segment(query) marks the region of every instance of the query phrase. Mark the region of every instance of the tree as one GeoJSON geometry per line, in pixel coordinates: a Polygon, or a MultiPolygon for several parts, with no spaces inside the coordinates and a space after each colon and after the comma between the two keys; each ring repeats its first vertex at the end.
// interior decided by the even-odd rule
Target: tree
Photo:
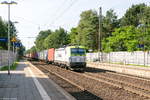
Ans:
{"type": "Polygon", "coordinates": [[[77,36],[78,36],[78,33],[77,28],[72,28],[70,34],[69,33],[70,44],[75,45],[75,44],[79,44],[79,40],[77,36]]]}
{"type": "MultiPolygon", "coordinates": [[[[130,51],[143,50],[143,48],[138,48],[139,45],[143,43],[145,45],[144,48],[146,50],[150,49],[150,42],[149,44],[150,38],[150,7],[146,5],[144,3],[142,4],[132,5],[132,7],[128,9],[122,18],[118,19],[116,13],[111,9],[106,12],[106,16],[102,15],[102,34],[101,32],[102,38],[101,37],[102,43],[102,49],[107,52],[114,51],[130,51]]],[[[98,36],[99,24],[99,16],[96,11],[92,10],[88,10],[83,12],[80,14],[80,20],[77,26],[77,27],[72,28],[69,34],[62,28],[60,28],[54,31],[55,32],[49,31],[41,31],[38,36],[35,43],[38,51],[50,48],[58,48],[64,45],[69,44],[73,44],[82,45],[86,47],[86,49],[92,49],[93,51],[97,51],[98,49],[98,40],[99,34],[98,36]]]]}
{"type": "Polygon", "coordinates": [[[87,11],[82,12],[80,16],[81,18],[79,22],[79,24],[77,28],[78,35],[77,36],[77,41],[80,41],[78,42],[80,46],[81,45],[85,46],[87,49],[92,49],[96,50],[98,47],[98,41],[97,43],[98,39],[98,15],[96,11],[89,10],[87,11]]]}
{"type": "Polygon", "coordinates": [[[69,38],[67,32],[68,31],[66,31],[62,28],[58,28],[60,29],[55,30],[55,32],[54,32],[47,37],[44,41],[44,45],[46,49],[51,48],[58,48],[64,45],[67,45],[68,44],[68,40],[69,38]]]}
{"type": "Polygon", "coordinates": [[[39,32],[39,34],[36,39],[35,43],[36,45],[37,51],[40,51],[46,49],[44,46],[44,41],[51,33],[52,35],[52,31],[50,30],[45,30],[47,31],[43,31],[39,32]]]}
{"type": "Polygon", "coordinates": [[[144,24],[140,26],[139,25],[138,30],[139,30],[141,35],[140,34],[139,40],[140,44],[144,46],[143,50],[150,50],[150,29],[148,25],[146,24],[144,24]]]}
{"type": "Polygon", "coordinates": [[[25,54],[26,53],[27,54],[37,52],[37,50],[35,46],[32,46],[30,49],[26,50],[25,54]]]}
{"type": "MultiPolygon", "coordinates": [[[[1,16],[0,18],[0,37],[3,38],[7,38],[7,26],[5,22],[1,19],[1,16]]],[[[3,49],[7,49],[7,42],[0,42],[0,48],[3,49]]]]}
{"type": "Polygon", "coordinates": [[[105,52],[116,51],[132,51],[141,50],[143,49],[138,47],[139,45],[140,44],[141,44],[144,39],[144,41],[147,40],[143,38],[143,37],[147,36],[148,38],[149,40],[150,36],[150,32],[149,35],[147,31],[147,35],[145,33],[145,36],[143,36],[144,33],[141,34],[141,31],[137,28],[133,26],[123,26],[125,27],[121,27],[115,30],[115,32],[113,32],[111,37],[106,38],[107,41],[103,41],[103,49],[105,52]]]}
{"type": "Polygon", "coordinates": [[[143,3],[143,4],[132,5],[132,7],[128,9],[123,17],[122,19],[121,17],[121,26],[125,26],[132,25],[136,27],[141,24],[142,24],[144,16],[147,16],[148,14],[149,13],[144,13],[147,6],[143,3]]]}
{"type": "MultiPolygon", "coordinates": [[[[125,14],[120,20],[121,21],[119,25],[119,23],[114,27],[115,31],[116,32],[112,32],[112,36],[108,37],[106,36],[103,40],[103,49],[105,52],[116,51],[128,51],[145,50],[150,50],[150,45],[149,41],[150,35],[149,31],[150,15],[150,7],[146,5],[144,3],[142,4],[132,5],[132,7],[127,10],[125,14]],[[144,48],[138,48],[142,46],[139,45],[144,45],[144,48]]],[[[106,20],[106,17],[104,17],[103,24],[104,29],[102,30],[105,30],[105,23],[106,23],[110,22],[106,20]]],[[[106,25],[106,30],[111,30],[111,28],[109,28],[111,24],[107,24],[109,25],[106,25]]],[[[107,14],[106,15],[107,17],[107,14]]]]}
{"type": "MultiPolygon", "coordinates": [[[[0,16],[0,37],[3,38],[8,38],[8,22],[3,21],[0,16]]],[[[17,36],[17,32],[16,28],[12,22],[10,22],[10,40],[11,40],[13,36],[17,36]]],[[[8,45],[8,42],[0,42],[0,48],[3,49],[7,49],[8,45]]],[[[12,50],[12,46],[13,46],[11,43],[11,48],[12,50]]]]}
{"type": "Polygon", "coordinates": [[[103,22],[102,20],[103,24],[103,31],[104,33],[103,38],[106,37],[108,37],[112,35],[112,32],[114,32],[114,29],[119,27],[119,19],[118,21],[117,16],[115,12],[113,12],[115,11],[111,9],[106,12],[106,16],[103,17],[103,22]]]}
{"type": "Polygon", "coordinates": [[[150,27],[150,6],[146,6],[143,13],[144,17],[143,15],[143,24],[144,24],[148,27],[150,27]]]}
{"type": "Polygon", "coordinates": [[[22,43],[20,44],[23,46],[19,47],[18,52],[19,57],[22,57],[24,55],[25,49],[25,48],[22,44],[22,43]]]}

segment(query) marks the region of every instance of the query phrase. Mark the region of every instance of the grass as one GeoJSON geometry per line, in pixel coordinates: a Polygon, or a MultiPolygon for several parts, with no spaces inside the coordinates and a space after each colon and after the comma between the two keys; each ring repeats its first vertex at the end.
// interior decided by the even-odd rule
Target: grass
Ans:
{"type": "Polygon", "coordinates": [[[128,65],[140,67],[150,67],[150,66],[144,65],[146,66],[142,65],[132,64],[125,64],[122,62],[113,62],[115,63],[111,62],[105,62],[109,64],[110,64],[123,65],[128,66],[128,65]]]}
{"type": "Polygon", "coordinates": [[[113,64],[117,64],[124,65],[128,65],[140,67],[150,67],[150,66],[146,66],[145,64],[145,66],[143,65],[131,64],[126,64],[119,62],[121,63],[110,63],[113,64]]]}
{"type": "Polygon", "coordinates": [[[127,64],[125,65],[129,65],[141,67],[150,67],[150,66],[149,66],[144,65],[146,66],[142,65],[131,64],[127,64]]]}
{"type": "MultiPolygon", "coordinates": [[[[10,70],[15,70],[17,67],[18,63],[16,62],[10,66],[10,70]]],[[[5,66],[0,69],[1,71],[5,71],[8,70],[8,66],[5,66]]]]}

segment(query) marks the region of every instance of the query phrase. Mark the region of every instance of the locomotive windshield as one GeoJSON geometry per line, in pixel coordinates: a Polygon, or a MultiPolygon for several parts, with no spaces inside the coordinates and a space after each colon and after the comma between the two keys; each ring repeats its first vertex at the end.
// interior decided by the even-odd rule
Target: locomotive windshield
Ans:
{"type": "Polygon", "coordinates": [[[85,55],[85,49],[81,48],[71,48],[71,54],[75,55],[76,56],[81,55],[85,55]]]}

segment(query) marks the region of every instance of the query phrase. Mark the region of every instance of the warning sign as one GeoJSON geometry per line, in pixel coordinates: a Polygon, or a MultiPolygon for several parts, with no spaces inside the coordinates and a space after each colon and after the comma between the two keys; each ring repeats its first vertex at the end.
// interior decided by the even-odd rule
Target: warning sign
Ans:
{"type": "Polygon", "coordinates": [[[11,40],[11,42],[16,42],[17,41],[15,37],[14,36],[11,40]]]}

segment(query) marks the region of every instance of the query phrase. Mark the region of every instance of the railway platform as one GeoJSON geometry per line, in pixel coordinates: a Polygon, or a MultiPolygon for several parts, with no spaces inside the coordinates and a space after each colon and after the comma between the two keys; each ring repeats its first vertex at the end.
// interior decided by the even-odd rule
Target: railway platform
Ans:
{"type": "Polygon", "coordinates": [[[87,62],[87,66],[90,67],[101,69],[113,71],[126,74],[132,75],[140,77],[149,78],[150,80],[150,68],[148,67],[141,67],[130,65],[126,65],[116,64],[106,63],[92,62],[87,62]]]}
{"type": "Polygon", "coordinates": [[[20,61],[17,68],[15,71],[11,71],[11,74],[9,75],[8,76],[7,71],[0,71],[0,100],[76,100],[72,96],[60,87],[51,80],[49,79],[47,75],[46,75],[38,69],[32,65],[28,62],[24,61],[20,61]]]}

